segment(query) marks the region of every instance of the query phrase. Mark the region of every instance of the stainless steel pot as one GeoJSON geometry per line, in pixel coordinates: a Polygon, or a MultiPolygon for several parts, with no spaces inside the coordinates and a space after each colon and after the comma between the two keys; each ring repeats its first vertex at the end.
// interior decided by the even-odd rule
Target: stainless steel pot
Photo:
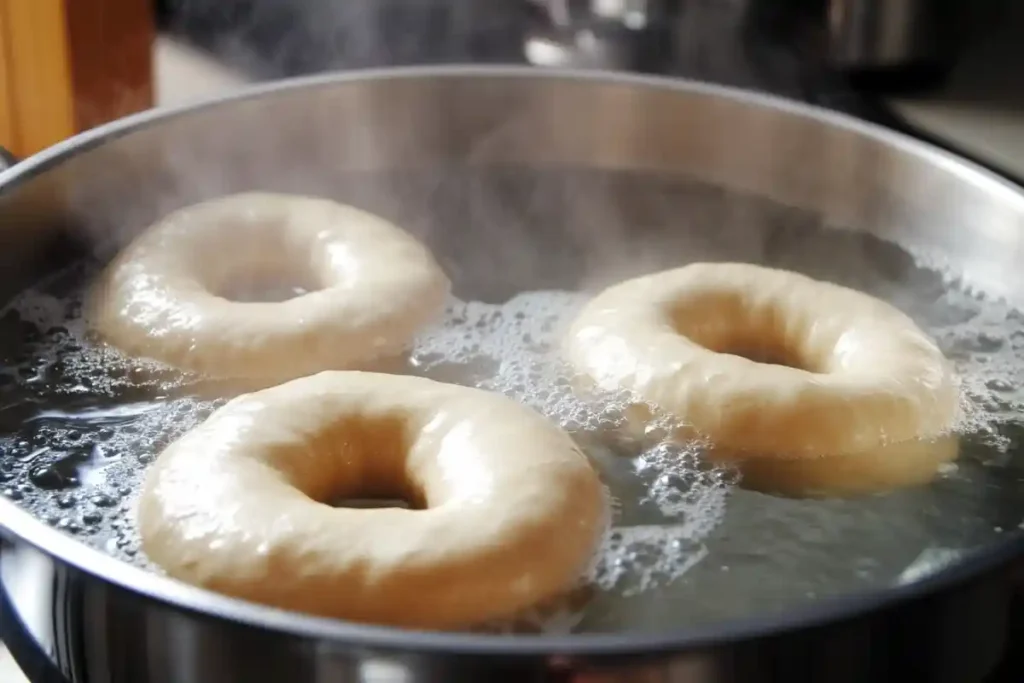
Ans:
{"type": "MultiPolygon", "coordinates": [[[[256,188],[329,194],[364,171],[498,167],[622,169],[695,177],[719,187],[810,210],[834,223],[909,245],[946,260],[986,291],[1020,301],[1024,295],[1024,191],[949,154],[846,117],[772,98],[700,84],[650,78],[498,68],[455,67],[376,71],[282,82],[194,108],[144,114],[83,134],[3,172],[0,183],[0,296],[16,292],[59,257],[59,245],[69,237],[107,247],[174,206],[233,191],[256,188]]],[[[118,561],[55,529],[9,500],[0,499],[3,638],[33,680],[97,683],[238,683],[256,680],[325,681],[651,681],[689,683],[786,681],[959,683],[980,680],[1001,656],[1014,567],[1024,556],[1024,531],[1006,531],[1002,542],[970,555],[918,583],[818,603],[784,615],[678,633],[501,637],[408,632],[323,620],[247,604],[186,586],[118,561]]],[[[459,287],[499,297],[524,285],[522,271],[510,280],[488,258],[465,258],[467,235],[425,219],[411,224],[437,248],[459,287]]],[[[382,213],[422,216],[432,208],[436,187],[399,199],[377,185],[359,196],[382,213]]],[[[546,268],[537,252],[524,260],[531,287],[577,285],[586,269],[546,268]]]]}

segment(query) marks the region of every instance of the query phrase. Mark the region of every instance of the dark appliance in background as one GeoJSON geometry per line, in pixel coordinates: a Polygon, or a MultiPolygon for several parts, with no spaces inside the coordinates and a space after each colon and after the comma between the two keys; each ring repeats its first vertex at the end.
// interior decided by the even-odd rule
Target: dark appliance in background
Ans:
{"type": "Polygon", "coordinates": [[[1007,21],[1024,23],[1024,11],[1009,19],[1006,15],[1022,8],[1009,0],[625,0],[241,0],[154,0],[161,30],[260,80],[363,67],[431,63],[490,63],[590,67],[671,75],[770,93],[830,108],[897,129],[966,156],[972,156],[903,120],[882,101],[882,95],[928,95],[944,83],[967,48],[1007,21]]]}
{"type": "Polygon", "coordinates": [[[305,0],[154,0],[160,27],[262,78],[283,77],[335,69],[382,65],[471,61],[513,63],[550,59],[576,64],[673,74],[770,91],[805,100],[816,100],[826,91],[853,85],[869,90],[901,91],[927,89],[943,82],[965,45],[998,18],[1007,0],[651,0],[490,0],[486,3],[463,0],[305,0]],[[842,85],[820,83],[822,71],[845,81],[842,85]]]}
{"type": "MultiPolygon", "coordinates": [[[[673,75],[763,91],[823,106],[895,128],[943,147],[952,146],[910,127],[883,104],[880,94],[926,94],[941,86],[971,41],[984,40],[986,29],[1003,21],[1012,4],[1004,0],[591,0],[233,0],[155,0],[160,30],[207,52],[261,80],[340,69],[405,64],[458,62],[509,63],[618,69],[673,75]]],[[[1008,648],[1009,657],[986,683],[1019,683],[1024,680],[1024,651],[1008,648]]],[[[1019,599],[1007,642],[1024,642],[1024,599],[1019,599]]]]}

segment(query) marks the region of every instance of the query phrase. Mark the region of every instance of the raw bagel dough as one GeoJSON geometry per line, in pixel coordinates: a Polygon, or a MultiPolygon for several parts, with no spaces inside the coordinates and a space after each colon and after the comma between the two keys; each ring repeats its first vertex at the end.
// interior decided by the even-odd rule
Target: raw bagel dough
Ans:
{"type": "Polygon", "coordinates": [[[130,354],[148,357],[182,369],[220,377],[265,378],[271,383],[330,369],[364,369],[403,353],[418,330],[442,312],[450,282],[426,248],[413,237],[377,216],[329,200],[269,193],[244,193],[204,202],[171,213],[132,241],[105,271],[90,297],[90,323],[106,341],[130,354]],[[310,291],[283,301],[239,301],[226,298],[252,284],[265,287],[281,280],[308,285],[310,291]]]}
{"type": "Polygon", "coordinates": [[[568,435],[539,414],[499,394],[414,377],[357,372],[325,372],[233,399],[165,450],[150,470],[139,502],[138,521],[144,552],[173,577],[233,596],[283,608],[342,619],[408,627],[456,628],[511,615],[570,590],[586,571],[602,539],[606,520],[605,496],[598,475],[568,435]],[[421,510],[332,508],[326,501],[357,497],[405,498],[421,510]]]}
{"type": "Polygon", "coordinates": [[[860,292],[790,272],[741,263],[699,263],[622,282],[601,292],[584,307],[564,339],[564,349],[570,362],[602,390],[627,390],[677,419],[710,442],[717,456],[749,462],[753,482],[784,492],[804,495],[861,493],[931,481],[942,464],[957,457],[956,438],[948,436],[959,416],[959,381],[935,343],[905,315],[888,304],[860,292]]]}
{"type": "Polygon", "coordinates": [[[959,438],[955,433],[929,439],[919,439],[884,445],[858,453],[814,458],[763,458],[733,459],[742,472],[742,484],[744,488],[796,497],[841,497],[871,494],[904,487],[926,484],[932,480],[943,465],[955,461],[959,452],[959,438]]]}

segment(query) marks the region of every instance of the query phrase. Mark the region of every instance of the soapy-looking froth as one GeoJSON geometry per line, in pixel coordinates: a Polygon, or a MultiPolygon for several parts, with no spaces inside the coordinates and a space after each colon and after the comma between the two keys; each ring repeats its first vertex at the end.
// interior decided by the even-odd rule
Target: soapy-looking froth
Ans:
{"type": "MultiPolygon", "coordinates": [[[[533,407],[577,437],[608,478],[626,477],[649,483],[639,502],[657,522],[633,526],[616,519],[590,577],[600,589],[632,593],[678,578],[706,553],[699,540],[715,526],[724,509],[730,482],[724,471],[699,472],[698,451],[682,445],[654,444],[625,472],[614,473],[627,461],[607,447],[614,442],[630,397],[620,396],[581,399],[572,391],[571,376],[554,351],[563,325],[585,299],[581,295],[563,292],[540,292],[521,295],[501,305],[451,300],[442,323],[422,333],[411,356],[412,373],[500,392],[533,407]]],[[[151,461],[171,440],[203,421],[216,404],[192,393],[202,379],[179,374],[156,363],[131,358],[89,341],[76,295],[67,299],[62,287],[82,276],[77,271],[52,279],[25,293],[8,308],[8,314],[44,333],[33,347],[32,375],[12,367],[14,378],[69,395],[117,397],[116,408],[70,408],[38,419],[60,422],[61,427],[36,429],[33,442],[49,442],[48,452],[65,452],[77,430],[64,425],[110,423],[114,428],[100,428],[90,441],[88,458],[42,458],[21,489],[11,489],[12,496],[32,503],[45,519],[64,529],[97,541],[120,558],[145,563],[129,513],[140,467],[151,461]],[[39,488],[68,490],[56,498],[56,511],[48,497],[30,495],[29,486],[50,481],[39,488]],[[83,501],[76,491],[84,485],[105,491],[83,501]],[[140,401],[126,405],[119,402],[136,393],[140,401]]],[[[569,618],[564,614],[536,626],[547,631],[569,618]]],[[[622,517],[621,503],[610,493],[616,517],[622,517]]]]}
{"type": "MultiPolygon", "coordinates": [[[[898,305],[936,339],[965,381],[965,417],[960,429],[977,444],[928,491],[901,492],[877,500],[808,502],[774,499],[736,489],[736,473],[702,462],[700,444],[675,444],[659,440],[656,428],[642,444],[623,436],[624,410],[631,396],[580,396],[572,390],[574,377],[554,352],[561,334],[587,295],[556,291],[523,293],[502,304],[451,300],[442,323],[420,335],[411,358],[410,373],[501,392],[533,407],[572,433],[600,470],[614,503],[612,526],[591,576],[600,595],[581,607],[558,608],[537,617],[532,628],[548,631],[605,630],[637,621],[645,628],[659,625],[653,617],[623,617],[617,601],[663,602],[660,591],[684,591],[693,619],[775,605],[770,598],[752,602],[743,590],[734,599],[711,599],[718,581],[736,581],[747,561],[752,573],[782,582],[790,569],[792,582],[772,586],[778,595],[816,595],[834,586],[797,591],[797,584],[831,581],[844,588],[900,581],[904,571],[928,546],[958,549],[983,541],[979,527],[996,533],[979,511],[987,510],[984,486],[1011,470],[991,470],[1012,458],[1012,428],[1024,408],[1024,316],[1010,306],[952,287],[929,297],[891,284],[872,284],[844,281],[898,305]],[[851,529],[884,531],[902,514],[907,513],[889,550],[865,543],[866,558],[841,557],[834,548],[851,546],[851,529]],[[751,545],[783,548],[777,553],[749,549],[751,545]]],[[[201,422],[217,405],[202,379],[121,355],[90,340],[81,317],[81,286],[96,270],[81,263],[25,291],[0,314],[0,330],[20,341],[15,355],[7,358],[0,376],[0,491],[40,518],[124,560],[143,565],[130,512],[144,467],[173,439],[201,422]]]]}
{"type": "Polygon", "coordinates": [[[603,553],[594,566],[592,579],[604,590],[641,591],[678,578],[704,555],[701,539],[713,529],[724,512],[731,481],[728,470],[721,468],[702,469],[697,450],[689,445],[661,442],[639,445],[640,455],[632,463],[632,472],[622,472],[623,454],[636,455],[637,444],[621,434],[627,408],[634,400],[632,396],[611,394],[582,396],[573,391],[573,373],[558,356],[557,345],[565,325],[586,299],[585,295],[552,291],[522,294],[501,305],[454,301],[448,306],[444,323],[420,336],[411,361],[418,372],[503,393],[537,410],[573,435],[603,473],[605,481],[610,484],[614,515],[603,553]],[[643,483],[645,491],[632,507],[656,509],[659,523],[634,525],[624,513],[623,501],[615,495],[616,481],[626,475],[643,483]]]}

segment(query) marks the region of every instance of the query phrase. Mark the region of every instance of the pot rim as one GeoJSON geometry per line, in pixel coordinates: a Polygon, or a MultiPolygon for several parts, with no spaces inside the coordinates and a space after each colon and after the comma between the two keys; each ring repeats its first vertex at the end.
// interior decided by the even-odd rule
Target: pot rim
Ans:
{"type": "MultiPolygon", "coordinates": [[[[820,626],[919,598],[958,585],[1024,557],[1024,526],[1006,532],[1002,542],[969,551],[947,567],[913,583],[892,585],[878,590],[848,593],[770,616],[728,620],[694,628],[653,633],[640,632],[563,635],[494,635],[417,631],[369,625],[306,615],[244,601],[192,586],[117,559],[50,526],[6,498],[0,497],[0,530],[84,572],[136,594],[206,618],[225,619],[295,637],[341,642],[358,646],[420,652],[487,656],[639,656],[696,649],[820,626]]],[[[536,79],[607,83],[692,93],[751,104],[798,117],[814,119],[887,144],[950,171],[965,181],[982,185],[1024,205],[1024,189],[992,171],[928,143],[845,114],[771,95],[684,79],[633,74],[565,69],[540,69],[531,66],[434,65],[367,69],[286,79],[244,87],[223,97],[166,108],[155,108],[78,134],[0,172],[0,194],[80,153],[147,126],[212,107],[299,89],[365,80],[442,78],[536,79]]]]}

